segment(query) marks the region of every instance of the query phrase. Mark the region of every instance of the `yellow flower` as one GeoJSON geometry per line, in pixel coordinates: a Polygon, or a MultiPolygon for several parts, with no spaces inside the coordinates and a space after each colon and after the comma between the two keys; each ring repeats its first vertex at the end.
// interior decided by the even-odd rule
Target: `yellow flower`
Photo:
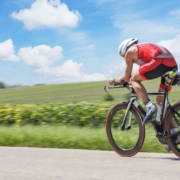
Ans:
{"type": "Polygon", "coordinates": [[[17,119],[16,122],[19,123],[23,120],[21,119],[17,119]]]}
{"type": "Polygon", "coordinates": [[[100,107],[96,110],[100,111],[104,110],[104,107],[100,107]]]}
{"type": "Polygon", "coordinates": [[[14,111],[19,112],[22,110],[19,108],[18,108],[14,111]]]}
{"type": "Polygon", "coordinates": [[[124,109],[120,111],[122,112],[120,113],[125,114],[126,113],[126,109],[124,109]]]}

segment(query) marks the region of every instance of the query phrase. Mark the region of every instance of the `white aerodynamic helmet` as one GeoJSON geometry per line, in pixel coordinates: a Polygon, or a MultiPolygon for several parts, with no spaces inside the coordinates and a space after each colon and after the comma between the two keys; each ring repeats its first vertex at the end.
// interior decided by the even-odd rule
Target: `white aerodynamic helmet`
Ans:
{"type": "Polygon", "coordinates": [[[122,42],[121,43],[118,48],[118,51],[121,56],[124,56],[128,48],[132,46],[133,45],[138,43],[138,39],[136,38],[129,38],[131,39],[127,39],[122,42]]]}

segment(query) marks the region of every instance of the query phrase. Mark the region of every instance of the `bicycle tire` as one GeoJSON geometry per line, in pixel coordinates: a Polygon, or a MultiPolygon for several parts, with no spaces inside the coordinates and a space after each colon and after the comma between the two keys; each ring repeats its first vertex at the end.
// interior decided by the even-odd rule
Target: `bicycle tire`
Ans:
{"type": "MultiPolygon", "coordinates": [[[[176,143],[175,141],[176,137],[172,137],[167,139],[166,138],[166,143],[167,143],[169,147],[176,156],[180,158],[180,144],[176,143]]],[[[171,134],[171,131],[170,131],[172,127],[171,127],[173,116],[171,112],[169,111],[171,110],[168,110],[164,121],[164,129],[166,133],[167,134],[171,134]]],[[[177,111],[180,115],[180,102],[176,102],[178,103],[175,103],[172,107],[175,112],[175,115],[178,122],[180,123],[180,117],[178,117],[176,113],[177,111]]],[[[177,126],[178,130],[179,132],[180,130],[180,126],[177,126]]]]}
{"type": "Polygon", "coordinates": [[[133,156],[137,153],[138,153],[142,146],[144,141],[145,135],[145,128],[142,123],[142,119],[140,114],[138,110],[132,105],[129,110],[128,117],[132,112],[132,118],[131,129],[126,131],[124,131],[120,130],[120,121],[122,121],[126,110],[127,108],[127,103],[125,102],[121,102],[123,103],[119,103],[112,107],[107,116],[106,121],[106,132],[109,143],[112,149],[119,155],[125,157],[129,157],[133,156]],[[132,144],[132,142],[135,138],[135,143],[131,148],[130,146],[132,145],[128,145],[128,143],[132,144]],[[127,142],[125,142],[125,138],[127,138],[127,142]],[[117,114],[117,119],[116,117],[117,114]],[[136,139],[135,137],[136,134],[136,139]]]}

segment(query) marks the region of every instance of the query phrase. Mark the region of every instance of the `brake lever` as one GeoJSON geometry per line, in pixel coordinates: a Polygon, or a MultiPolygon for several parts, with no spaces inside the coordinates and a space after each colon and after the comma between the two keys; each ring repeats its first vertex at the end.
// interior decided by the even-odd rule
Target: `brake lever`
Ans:
{"type": "Polygon", "coordinates": [[[104,90],[108,95],[109,93],[106,89],[109,87],[105,86],[104,85],[104,90]]]}
{"type": "MultiPolygon", "coordinates": [[[[116,86],[123,85],[121,86],[125,87],[129,84],[123,80],[119,83],[114,84],[114,86],[116,86]]],[[[110,93],[106,90],[110,87],[106,86],[104,86],[104,91],[108,94],[110,93]]]]}
{"type": "Polygon", "coordinates": [[[105,85],[104,87],[104,91],[108,94],[110,93],[106,90],[109,89],[113,88],[114,85],[115,86],[123,85],[119,83],[116,84],[113,85],[113,86],[109,86],[105,85]]]}

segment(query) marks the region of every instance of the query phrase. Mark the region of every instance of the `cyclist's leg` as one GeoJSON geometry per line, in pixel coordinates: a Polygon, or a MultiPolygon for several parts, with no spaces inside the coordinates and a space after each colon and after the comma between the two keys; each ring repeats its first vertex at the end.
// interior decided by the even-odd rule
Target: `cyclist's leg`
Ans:
{"type": "MultiPolygon", "coordinates": [[[[162,62],[159,66],[159,72],[161,72],[161,76],[166,73],[166,72],[171,71],[175,68],[178,69],[177,64],[174,58],[162,58],[162,60],[161,58],[162,62]]],[[[165,77],[161,77],[161,82],[159,88],[159,92],[163,92],[164,91],[166,86],[165,85],[165,81],[166,81],[165,77]]],[[[159,102],[163,102],[164,98],[163,96],[157,96],[156,100],[158,105],[159,104],[161,103],[159,102]]],[[[169,94],[172,88],[172,86],[169,86],[168,89],[169,94]]]]}
{"type": "MultiPolygon", "coordinates": [[[[165,80],[166,82],[165,77],[161,77],[161,81],[158,92],[164,92],[165,90],[165,80]]],[[[158,105],[162,102],[164,102],[164,96],[157,96],[156,101],[158,105]]],[[[172,131],[176,130],[176,123],[174,119],[174,117],[171,122],[171,127],[172,131]]],[[[170,94],[172,87],[173,86],[169,86],[168,89],[168,96],[170,94]]],[[[168,69],[170,70],[174,69],[172,68],[168,69]]]]}
{"type": "MultiPolygon", "coordinates": [[[[160,103],[164,102],[164,96],[157,96],[156,101],[157,105],[161,104],[160,103]]],[[[176,124],[174,118],[173,118],[171,122],[171,129],[172,129],[176,128],[176,124]]],[[[158,92],[164,92],[165,91],[162,86],[162,84],[161,84],[160,85],[158,92]]],[[[169,95],[172,88],[171,86],[169,87],[168,88],[168,95],[169,95]]],[[[161,77],[161,82],[162,83],[163,81],[165,84],[165,80],[164,77],[161,77]]]]}
{"type": "MultiPolygon", "coordinates": [[[[159,104],[164,102],[164,96],[158,96],[157,95],[156,100],[157,105],[159,105],[159,104]]],[[[165,90],[159,87],[158,93],[159,92],[164,92],[165,90]]],[[[170,92],[169,90],[168,94],[168,96],[170,92]]]]}
{"type": "Polygon", "coordinates": [[[136,72],[134,73],[131,78],[131,82],[136,92],[144,102],[144,104],[146,104],[147,109],[147,113],[145,119],[144,117],[143,123],[145,124],[149,121],[156,110],[156,106],[152,104],[152,103],[149,98],[148,99],[147,93],[145,89],[141,83],[139,83],[143,80],[149,80],[154,79],[160,77],[165,73],[166,73],[166,70],[164,70],[164,66],[162,66],[162,63],[164,59],[160,58],[162,59],[158,58],[160,59],[153,59],[149,62],[139,67],[138,72],[136,72]]]}
{"type": "MultiPolygon", "coordinates": [[[[165,77],[161,77],[161,82],[159,88],[159,92],[164,92],[165,88],[165,81],[166,81],[165,77]]],[[[164,102],[164,96],[157,96],[156,100],[157,104],[160,104],[160,102],[164,102]]],[[[173,129],[177,127],[175,126],[177,126],[175,121],[174,118],[173,118],[171,122],[171,128],[173,129]]],[[[175,67],[170,67],[166,66],[166,68],[167,72],[173,70],[174,68],[178,68],[174,66],[175,67]]],[[[172,87],[173,86],[169,86],[168,89],[168,96],[170,94],[172,87]]]]}
{"type": "MultiPolygon", "coordinates": [[[[162,102],[164,102],[164,96],[157,96],[156,101],[158,105],[162,102]]],[[[171,122],[171,127],[172,129],[176,128],[176,124],[174,118],[173,118],[171,122]]],[[[163,88],[162,84],[160,84],[160,86],[158,92],[164,92],[165,90],[163,88]]],[[[164,84],[165,82],[165,78],[163,77],[161,77],[161,83],[162,83],[164,84]]],[[[168,95],[169,95],[172,88],[172,86],[169,86],[168,89],[168,95]]]]}
{"type": "MultiPolygon", "coordinates": [[[[172,70],[175,68],[177,68],[177,66],[176,62],[174,58],[155,58],[157,59],[153,59],[148,63],[143,65],[139,68],[138,72],[135,73],[132,77],[132,82],[136,81],[134,82],[145,80],[149,80],[154,79],[160,77],[167,72],[172,70]]],[[[162,76],[161,81],[159,91],[160,92],[164,91],[165,87],[165,78],[163,77],[162,76]]],[[[163,102],[163,96],[158,96],[156,100],[158,105],[160,102],[163,102]]],[[[134,83],[132,83],[132,84],[135,89],[135,91],[138,86],[134,83]]],[[[140,97],[142,96],[144,98],[148,96],[145,93],[144,97],[142,94],[140,97]]],[[[169,93],[172,87],[168,87],[169,93]]],[[[147,91],[141,91],[144,93],[147,91]]],[[[138,92],[137,94],[139,95],[138,92]]]]}
{"type": "MultiPolygon", "coordinates": [[[[160,83],[158,92],[164,92],[165,90],[165,80],[166,82],[165,77],[161,77],[161,82],[160,83]]],[[[160,102],[163,102],[164,100],[164,96],[157,96],[156,101],[159,106],[160,102]]],[[[168,96],[172,88],[172,86],[169,86],[168,89],[168,96]]],[[[170,68],[170,66],[167,70],[167,72],[172,70],[174,68],[170,68]]]]}
{"type": "Polygon", "coordinates": [[[150,100],[147,94],[147,92],[145,88],[142,84],[141,81],[147,80],[145,79],[140,75],[139,71],[138,71],[134,73],[130,80],[134,89],[139,96],[143,101],[147,108],[147,112],[145,118],[143,120],[143,124],[146,124],[151,118],[156,109],[156,107],[150,100]]]}
{"type": "Polygon", "coordinates": [[[163,73],[159,73],[159,71],[158,66],[162,63],[162,59],[152,59],[150,62],[145,64],[141,66],[140,67],[132,76],[130,80],[131,80],[132,85],[136,92],[140,97],[143,101],[144,103],[148,98],[147,93],[145,88],[144,87],[141,83],[141,81],[154,79],[155,78],[162,76],[163,73]]]}
{"type": "Polygon", "coordinates": [[[141,81],[142,81],[146,80],[140,75],[138,71],[136,71],[131,78],[130,81],[135,91],[142,100],[144,102],[148,99],[147,92],[145,88],[142,84],[141,81]]]}
{"type": "MultiPolygon", "coordinates": [[[[177,132],[178,130],[178,126],[173,116],[172,119],[170,123],[170,132],[173,133],[177,132]]],[[[159,88],[159,92],[164,92],[165,88],[165,81],[166,81],[165,77],[161,77],[161,82],[159,88]]],[[[161,104],[159,103],[164,101],[164,96],[157,96],[156,100],[158,105],[159,104],[161,104]]],[[[167,72],[173,70],[175,68],[177,68],[177,66],[173,66],[173,67],[167,65],[169,64],[165,64],[168,66],[165,66],[167,72]]],[[[173,86],[169,86],[168,89],[168,95],[170,94],[172,87],[173,86]]],[[[169,151],[170,151],[170,149],[168,145],[166,145],[166,150],[169,151]]],[[[180,137],[179,135],[175,140],[179,139],[180,137]]],[[[168,60],[167,59],[163,62],[166,63],[168,60]]]]}
{"type": "MultiPolygon", "coordinates": [[[[160,102],[162,102],[164,101],[164,96],[157,96],[156,98],[156,102],[159,106],[160,102]]],[[[158,93],[159,92],[164,92],[164,89],[163,89],[159,87],[158,93]]]]}

